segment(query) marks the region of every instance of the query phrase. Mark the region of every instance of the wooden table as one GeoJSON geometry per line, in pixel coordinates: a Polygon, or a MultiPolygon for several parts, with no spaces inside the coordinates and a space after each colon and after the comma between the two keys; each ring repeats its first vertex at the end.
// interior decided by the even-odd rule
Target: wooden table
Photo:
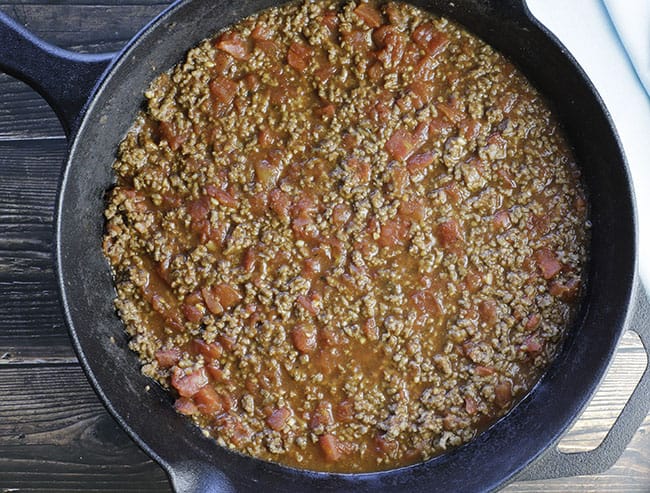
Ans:
{"type": "MultiPolygon", "coordinates": [[[[106,412],[88,383],[78,363],[69,340],[59,305],[52,256],[53,215],[57,182],[66,150],[66,142],[57,119],[43,100],[30,88],[0,73],[0,492],[19,491],[169,491],[169,485],[164,472],[133,443],[106,412]]],[[[47,40],[66,48],[87,52],[116,51],[141,27],[168,4],[152,0],[104,0],[99,6],[82,0],[47,2],[36,0],[0,0],[0,9],[47,40]]],[[[635,336],[627,335],[608,376],[589,408],[563,441],[563,449],[588,450],[599,443],[645,367],[645,354],[635,336]]],[[[648,416],[622,457],[606,474],[537,482],[515,482],[505,489],[510,492],[535,491],[650,491],[650,418],[648,416]]]]}

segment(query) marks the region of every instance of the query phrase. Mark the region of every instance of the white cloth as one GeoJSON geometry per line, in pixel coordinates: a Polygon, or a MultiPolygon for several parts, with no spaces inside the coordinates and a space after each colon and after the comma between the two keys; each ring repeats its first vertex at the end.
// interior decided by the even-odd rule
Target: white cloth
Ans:
{"type": "MultiPolygon", "coordinates": [[[[533,15],[562,41],[590,77],[610,111],[624,148],[632,176],[636,195],[639,223],[639,264],[641,276],[646,286],[650,285],[650,101],[634,70],[611,22],[604,4],[599,0],[526,0],[533,15]]],[[[637,10],[639,18],[647,15],[650,0],[607,0],[608,4],[616,4],[616,10],[618,16],[626,4],[644,4],[644,9],[637,10]]],[[[646,46],[639,51],[641,57],[648,52],[650,42],[647,38],[648,27],[646,25],[646,46]]],[[[627,12],[624,17],[634,17],[631,12],[627,12]]],[[[639,28],[632,26],[633,31],[639,28]]]]}

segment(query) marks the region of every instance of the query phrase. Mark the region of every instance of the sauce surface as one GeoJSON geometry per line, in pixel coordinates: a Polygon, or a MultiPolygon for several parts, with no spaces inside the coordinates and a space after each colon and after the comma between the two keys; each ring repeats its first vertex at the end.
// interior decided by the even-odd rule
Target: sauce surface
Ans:
{"type": "Polygon", "coordinates": [[[156,79],[148,91],[146,108],[122,143],[114,167],[118,182],[109,195],[104,251],[113,269],[117,292],[116,306],[143,364],[143,372],[172,389],[177,411],[190,417],[221,445],[261,458],[312,470],[353,472],[389,469],[423,460],[466,442],[505,413],[530,389],[552,359],[577,307],[587,255],[588,230],[587,205],[578,170],[561,130],[539,94],[503,56],[455,24],[405,4],[324,1],[292,3],[249,17],[188,52],[186,61],[156,79]]]}

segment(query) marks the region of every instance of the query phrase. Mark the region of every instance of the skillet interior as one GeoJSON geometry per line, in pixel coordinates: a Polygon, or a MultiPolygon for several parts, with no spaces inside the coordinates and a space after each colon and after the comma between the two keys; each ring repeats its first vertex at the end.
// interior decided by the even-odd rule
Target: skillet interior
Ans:
{"type": "Polygon", "coordinates": [[[146,450],[174,475],[187,479],[197,472],[209,475],[223,486],[231,485],[242,491],[264,486],[264,490],[316,487],[325,490],[356,488],[366,490],[399,486],[415,491],[489,490],[503,483],[556,440],[583,408],[603,375],[622,332],[634,277],[636,252],[633,201],[622,152],[605,112],[580,70],[559,45],[525,15],[519,1],[457,0],[452,4],[445,0],[413,1],[418,6],[456,20],[509,57],[556,108],[583,171],[591,201],[592,230],[591,261],[587,295],[579,317],[554,364],[531,393],[504,418],[469,444],[428,462],[394,471],[357,475],[316,474],[275,465],[228,452],[204,437],[190,421],[174,413],[168,393],[140,374],[138,357],[128,349],[126,333],[113,308],[114,291],[108,265],[101,252],[105,189],[113,182],[111,167],[119,142],[130,126],[142,102],[144,90],[155,76],[181,60],[187,50],[219,29],[257,11],[277,4],[270,0],[193,0],[176,5],[148,28],[124,51],[91,103],[73,143],[60,194],[57,221],[57,261],[64,308],[79,356],[99,394],[117,419],[146,450]]]}

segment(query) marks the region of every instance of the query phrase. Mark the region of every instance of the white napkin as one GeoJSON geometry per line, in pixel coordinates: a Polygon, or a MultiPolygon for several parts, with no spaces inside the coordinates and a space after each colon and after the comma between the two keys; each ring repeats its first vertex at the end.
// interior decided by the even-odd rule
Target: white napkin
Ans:
{"type": "MultiPolygon", "coordinates": [[[[608,11],[600,0],[526,0],[533,15],[557,36],[578,61],[593,82],[610,112],[622,142],[634,184],[638,213],[639,247],[639,265],[641,276],[646,286],[650,286],[650,149],[650,100],[632,66],[628,57],[608,15],[608,11]]],[[[648,12],[650,0],[607,0],[607,4],[616,4],[616,13],[628,6],[632,11],[623,15],[638,17],[629,25],[636,25],[637,20],[646,26],[645,35],[634,36],[634,40],[646,38],[639,43],[646,46],[635,53],[640,53],[641,66],[648,67],[648,58],[643,62],[643,53],[648,53],[648,12]],[[633,9],[630,5],[641,7],[633,9]],[[641,22],[643,16],[646,20],[641,22]]]]}
{"type": "Polygon", "coordinates": [[[648,95],[650,96],[650,0],[603,0],[611,19],[633,65],[648,95]]]}

